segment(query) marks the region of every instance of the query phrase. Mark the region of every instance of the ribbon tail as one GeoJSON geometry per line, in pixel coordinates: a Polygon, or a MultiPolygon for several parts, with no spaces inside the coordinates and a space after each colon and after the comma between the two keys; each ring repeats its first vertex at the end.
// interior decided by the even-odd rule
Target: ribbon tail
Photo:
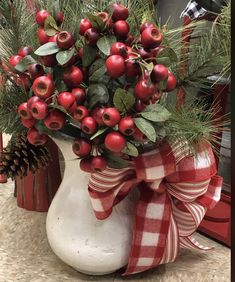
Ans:
{"type": "Polygon", "coordinates": [[[190,236],[188,237],[180,237],[180,246],[190,249],[194,249],[203,251],[207,251],[213,249],[213,247],[209,247],[201,245],[194,237],[190,236]]]}

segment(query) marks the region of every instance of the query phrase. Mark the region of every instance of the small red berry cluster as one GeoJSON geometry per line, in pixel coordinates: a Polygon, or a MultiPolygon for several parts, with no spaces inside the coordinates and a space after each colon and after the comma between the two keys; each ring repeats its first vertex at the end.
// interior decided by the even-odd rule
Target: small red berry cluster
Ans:
{"type": "MultiPolygon", "coordinates": [[[[108,153],[125,158],[128,154],[127,145],[150,141],[135,123],[135,118],[150,105],[156,104],[160,98],[162,93],[157,84],[165,82],[165,91],[172,91],[176,86],[176,79],[166,66],[157,63],[156,59],[165,47],[161,45],[163,36],[159,28],[149,22],[142,23],[139,29],[139,36],[130,35],[130,27],[128,23],[129,9],[120,4],[113,4],[110,12],[105,11],[97,13],[92,19],[88,17],[81,20],[79,27],[79,35],[74,35],[67,31],[61,30],[60,26],[63,21],[63,12],[59,13],[55,21],[58,27],[57,31],[52,37],[45,32],[45,22],[50,15],[49,11],[43,10],[36,13],[36,22],[40,26],[37,33],[39,43],[44,46],[52,41],[60,51],[76,50],[72,57],[64,64],[59,66],[61,71],[61,78],[66,88],[62,91],[58,91],[56,82],[58,78],[55,70],[58,65],[56,53],[51,53],[47,55],[41,55],[40,61],[29,64],[27,68],[21,76],[29,80],[28,87],[33,95],[28,101],[21,104],[18,109],[23,125],[28,128],[28,141],[36,146],[46,143],[47,135],[36,130],[38,121],[51,131],[61,130],[69,121],[79,126],[81,134],[74,140],[73,151],[81,160],[80,165],[83,170],[89,172],[104,170],[108,164],[106,156],[108,153]],[[92,98],[88,97],[89,87],[92,83],[89,79],[92,66],[100,59],[104,60],[105,74],[108,78],[108,82],[102,84],[108,92],[108,98],[94,104],[89,102],[92,98]],[[114,92],[120,88],[135,100],[129,109],[120,110],[114,103],[114,92]],[[115,42],[110,43],[109,55],[102,53],[98,43],[101,38],[107,36],[115,37],[115,42]],[[96,55],[93,61],[85,68],[83,64],[85,45],[96,50],[96,55]],[[93,22],[94,17],[103,23],[102,31],[98,29],[93,22]],[[77,47],[78,37],[83,38],[84,47],[77,47]]],[[[9,63],[12,67],[16,67],[24,57],[30,54],[32,50],[28,47],[24,47],[19,50],[18,55],[10,57],[9,63]]]]}

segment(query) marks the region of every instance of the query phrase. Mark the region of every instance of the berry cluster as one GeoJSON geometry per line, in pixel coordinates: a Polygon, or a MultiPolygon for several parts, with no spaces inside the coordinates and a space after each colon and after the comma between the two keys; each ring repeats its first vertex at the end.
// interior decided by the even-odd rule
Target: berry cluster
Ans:
{"type": "MultiPolygon", "coordinates": [[[[28,82],[27,89],[31,89],[33,95],[28,101],[21,104],[18,109],[23,125],[29,129],[27,135],[29,142],[35,145],[43,145],[46,141],[47,135],[39,132],[36,128],[38,123],[50,130],[55,131],[61,130],[69,122],[78,125],[80,129],[80,135],[74,140],[73,151],[81,160],[80,165],[83,170],[89,172],[104,170],[108,164],[106,156],[109,152],[115,156],[128,157],[128,146],[134,146],[139,143],[149,141],[147,137],[135,121],[144,110],[158,103],[163,89],[159,90],[159,83],[164,82],[166,92],[172,91],[176,86],[176,79],[166,66],[157,63],[157,58],[164,48],[161,44],[163,39],[163,35],[157,26],[149,22],[143,22],[140,27],[138,36],[133,36],[130,32],[131,28],[128,23],[129,9],[119,4],[113,4],[111,8],[80,20],[79,34],[74,35],[68,31],[61,30],[61,25],[63,21],[63,12],[58,14],[52,25],[55,30],[55,35],[48,35],[46,28],[47,23],[52,17],[48,11],[42,10],[36,13],[36,21],[39,26],[37,34],[41,47],[53,46],[55,52],[42,53],[38,62],[28,63],[27,68],[23,72],[17,74],[24,85],[28,82]],[[94,82],[90,80],[91,68],[102,61],[101,68],[106,68],[102,75],[106,76],[106,82],[94,82]],[[87,47],[96,52],[93,61],[84,67],[84,51],[87,47]],[[103,37],[111,39],[108,54],[100,49],[99,42],[103,37]],[[123,108],[115,105],[115,96],[118,91],[122,93],[123,108]],[[62,64],[58,59],[59,52],[67,55],[69,51],[72,54],[66,62],[62,64]],[[63,91],[58,90],[58,81],[62,81],[64,85],[63,91]],[[99,88],[103,89],[102,95],[97,97],[99,88]],[[128,97],[131,101],[127,107],[125,101],[128,97]],[[92,96],[89,92],[91,85],[93,87],[92,96]],[[83,46],[76,44],[83,42],[83,46]],[[94,103],[93,98],[98,100],[94,103]]],[[[10,57],[9,63],[13,68],[17,67],[25,56],[29,56],[32,51],[30,47],[24,47],[19,50],[18,55],[10,57]]]]}

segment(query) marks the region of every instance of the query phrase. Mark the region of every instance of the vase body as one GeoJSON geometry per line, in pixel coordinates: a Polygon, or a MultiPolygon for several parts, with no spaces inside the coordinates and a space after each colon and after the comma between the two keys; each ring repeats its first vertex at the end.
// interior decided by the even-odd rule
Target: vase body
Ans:
{"type": "Polygon", "coordinates": [[[53,251],[60,259],[80,272],[93,275],[101,275],[113,272],[119,269],[127,264],[132,238],[132,229],[134,217],[136,200],[135,190],[120,203],[114,207],[112,214],[105,220],[97,220],[94,214],[88,192],[88,183],[90,174],[80,170],[79,161],[72,151],[72,142],[67,140],[59,140],[55,139],[55,141],[62,152],[65,162],[65,170],[62,182],[52,202],[48,212],[46,225],[48,240],[53,251]]]}

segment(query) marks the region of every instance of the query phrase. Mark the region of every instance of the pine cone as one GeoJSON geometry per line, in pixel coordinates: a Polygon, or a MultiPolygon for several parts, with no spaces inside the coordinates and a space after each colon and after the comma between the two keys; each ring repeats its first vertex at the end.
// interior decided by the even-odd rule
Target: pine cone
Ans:
{"type": "Polygon", "coordinates": [[[0,167],[0,173],[6,174],[8,178],[12,178],[14,180],[17,175],[22,177],[27,175],[28,171],[35,173],[37,169],[48,166],[49,162],[51,161],[51,157],[48,150],[45,146],[35,146],[31,144],[27,141],[27,137],[24,135],[17,135],[12,138],[3,152],[2,159],[2,164],[0,167]]]}

